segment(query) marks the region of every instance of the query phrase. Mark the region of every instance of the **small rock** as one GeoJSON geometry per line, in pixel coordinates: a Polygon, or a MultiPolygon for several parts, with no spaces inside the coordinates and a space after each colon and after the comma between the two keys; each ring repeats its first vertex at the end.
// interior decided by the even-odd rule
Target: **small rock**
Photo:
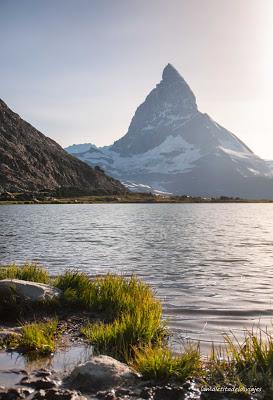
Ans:
{"type": "Polygon", "coordinates": [[[127,388],[118,388],[116,391],[116,395],[119,396],[130,396],[134,395],[134,392],[131,390],[127,388]]]}
{"type": "Polygon", "coordinates": [[[96,397],[99,399],[104,400],[117,400],[117,398],[115,394],[115,390],[113,389],[110,391],[100,391],[96,393],[96,397]]]}
{"type": "Polygon", "coordinates": [[[33,389],[23,388],[21,390],[25,397],[26,397],[33,393],[35,391],[33,389]]]}
{"type": "Polygon", "coordinates": [[[153,399],[156,400],[184,400],[185,394],[185,390],[181,387],[174,387],[167,385],[165,386],[159,387],[155,387],[153,390],[153,399]]]}
{"type": "Polygon", "coordinates": [[[26,384],[27,386],[30,380],[28,376],[24,376],[20,381],[21,386],[22,385],[25,385],[26,384]]]}
{"type": "Polygon", "coordinates": [[[23,389],[19,388],[11,388],[4,392],[0,393],[0,399],[3,400],[14,400],[25,399],[25,395],[23,389]]]}
{"type": "Polygon", "coordinates": [[[39,390],[38,392],[34,394],[33,399],[38,400],[40,400],[45,399],[45,394],[46,394],[45,390],[39,390]]]}
{"type": "Polygon", "coordinates": [[[4,340],[7,339],[12,336],[17,334],[19,333],[12,329],[4,329],[2,328],[0,332],[0,340],[4,340]]]}
{"type": "Polygon", "coordinates": [[[252,398],[251,396],[246,393],[242,393],[234,394],[236,393],[231,393],[225,392],[227,393],[218,392],[214,392],[210,391],[212,392],[202,392],[200,398],[200,400],[251,400],[252,398]]]}
{"type": "Polygon", "coordinates": [[[37,393],[34,395],[33,400],[88,400],[83,396],[77,393],[76,391],[63,389],[51,389],[49,390],[41,390],[37,393]]]}
{"type": "Polygon", "coordinates": [[[144,387],[140,394],[140,398],[143,399],[147,400],[152,399],[153,399],[153,392],[152,388],[145,387],[145,389],[144,387]]]}
{"type": "Polygon", "coordinates": [[[0,194],[0,199],[1,201],[14,200],[15,198],[15,197],[12,193],[8,192],[3,192],[1,193],[0,194]]]}
{"type": "Polygon", "coordinates": [[[28,379],[24,380],[24,377],[21,381],[21,384],[23,384],[31,387],[37,390],[44,389],[48,389],[55,388],[58,384],[56,381],[48,379],[49,378],[39,379],[28,379]]]}
{"type": "Polygon", "coordinates": [[[34,376],[42,378],[51,376],[52,375],[52,371],[46,369],[42,369],[34,372],[34,376]]]}

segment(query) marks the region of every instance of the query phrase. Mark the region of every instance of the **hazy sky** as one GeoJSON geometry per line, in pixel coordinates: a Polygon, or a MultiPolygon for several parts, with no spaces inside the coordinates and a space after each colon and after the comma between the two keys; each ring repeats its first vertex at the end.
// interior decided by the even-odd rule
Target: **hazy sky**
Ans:
{"type": "Polygon", "coordinates": [[[92,142],[98,145],[110,144],[126,133],[130,121],[137,107],[161,78],[163,68],[169,61],[176,67],[195,93],[200,111],[207,112],[219,123],[236,134],[260,156],[273,160],[273,0],[0,0],[0,97],[13,109],[43,132],[65,146],[74,143],[92,142]]]}

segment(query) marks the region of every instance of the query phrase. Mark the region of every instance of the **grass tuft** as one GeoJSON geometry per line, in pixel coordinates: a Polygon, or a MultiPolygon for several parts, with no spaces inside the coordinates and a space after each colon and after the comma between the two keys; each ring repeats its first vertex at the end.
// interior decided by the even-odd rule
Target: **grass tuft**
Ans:
{"type": "Polygon", "coordinates": [[[55,340],[57,329],[58,322],[55,320],[52,321],[35,323],[33,323],[22,326],[22,334],[19,340],[18,345],[23,352],[28,353],[35,352],[36,354],[45,355],[49,354],[55,351],[55,340]]]}
{"type": "Polygon", "coordinates": [[[0,280],[5,279],[17,279],[42,283],[48,284],[50,280],[48,273],[45,269],[40,266],[36,264],[30,263],[26,263],[20,267],[15,264],[5,265],[0,267],[0,280]]]}
{"type": "Polygon", "coordinates": [[[67,271],[62,275],[58,276],[55,281],[55,286],[63,291],[63,301],[71,306],[84,307],[82,308],[91,309],[92,300],[94,289],[93,284],[89,277],[85,274],[81,272],[75,271],[67,271]]]}
{"type": "Polygon", "coordinates": [[[186,381],[186,380],[199,374],[201,370],[201,365],[200,352],[198,346],[188,346],[180,355],[173,355],[171,350],[166,347],[145,347],[141,349],[136,349],[133,365],[135,369],[141,373],[144,379],[165,382],[172,380],[178,381],[182,383],[186,381]]]}
{"type": "Polygon", "coordinates": [[[254,386],[262,388],[273,397],[273,337],[268,332],[258,328],[246,331],[245,336],[242,342],[232,334],[223,336],[227,345],[218,352],[212,350],[211,358],[208,364],[206,380],[209,384],[229,384],[244,387],[249,387],[254,386]]]}
{"type": "Polygon", "coordinates": [[[69,302],[77,305],[82,306],[91,311],[102,313],[105,318],[114,319],[125,313],[133,313],[135,307],[141,304],[147,305],[148,303],[156,306],[161,313],[161,305],[159,301],[155,299],[152,289],[146,284],[140,281],[134,276],[127,279],[124,277],[110,274],[92,279],[82,272],[72,271],[67,271],[65,274],[58,277],[55,284],[58,288],[64,291],[64,299],[69,302]]]}
{"type": "Polygon", "coordinates": [[[140,347],[149,345],[153,346],[162,344],[166,336],[166,330],[164,325],[161,321],[161,311],[155,303],[153,307],[150,305],[150,307],[138,305],[133,312],[124,314],[112,323],[107,324],[101,323],[93,324],[91,323],[82,329],[83,334],[99,353],[105,353],[121,360],[127,362],[134,357],[135,349],[140,347]]]}
{"type": "Polygon", "coordinates": [[[166,330],[164,325],[161,320],[162,314],[162,307],[160,301],[155,298],[153,291],[146,283],[140,281],[134,276],[127,278],[110,274],[91,280],[88,276],[83,273],[73,271],[69,271],[57,278],[56,286],[64,291],[64,300],[71,304],[82,306],[91,311],[99,313],[108,323],[89,324],[81,330],[88,340],[99,352],[103,352],[125,361],[131,358],[133,354],[133,347],[139,347],[150,344],[157,344],[162,341],[166,334],[166,330]]]}

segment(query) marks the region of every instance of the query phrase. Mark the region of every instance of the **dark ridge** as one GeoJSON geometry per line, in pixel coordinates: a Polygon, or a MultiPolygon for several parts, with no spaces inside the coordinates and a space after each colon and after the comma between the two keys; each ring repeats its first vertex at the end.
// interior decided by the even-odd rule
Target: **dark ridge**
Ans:
{"type": "Polygon", "coordinates": [[[91,167],[66,152],[60,145],[37,130],[31,125],[22,119],[15,113],[0,99],[0,191],[20,192],[45,190],[58,193],[63,195],[106,194],[117,194],[126,192],[125,187],[118,181],[108,176],[100,169],[91,167]]]}

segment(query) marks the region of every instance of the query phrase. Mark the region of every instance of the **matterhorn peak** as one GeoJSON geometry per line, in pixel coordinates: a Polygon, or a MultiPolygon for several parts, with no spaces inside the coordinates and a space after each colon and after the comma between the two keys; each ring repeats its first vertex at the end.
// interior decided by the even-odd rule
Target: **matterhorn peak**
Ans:
{"type": "Polygon", "coordinates": [[[158,85],[161,91],[163,90],[165,94],[164,97],[166,97],[168,101],[174,103],[182,112],[182,109],[187,112],[191,113],[197,111],[196,99],[190,87],[184,79],[172,64],[168,63],[165,67],[162,74],[162,79],[159,85],[158,85]],[[188,111],[184,110],[188,108],[188,111]]]}
{"type": "Polygon", "coordinates": [[[148,95],[143,103],[138,107],[132,120],[126,135],[114,143],[112,147],[113,150],[123,155],[142,153],[151,149],[157,144],[158,145],[165,140],[170,130],[175,130],[179,127],[184,124],[197,115],[198,111],[195,97],[189,86],[179,73],[171,64],[167,64],[163,71],[162,79],[148,95]]]}
{"type": "Polygon", "coordinates": [[[164,69],[163,71],[162,78],[164,80],[172,80],[177,79],[181,80],[185,81],[184,80],[177,70],[174,68],[172,64],[168,63],[164,69]]]}
{"type": "MultiPolygon", "coordinates": [[[[91,165],[98,165],[110,175],[121,180],[133,191],[150,191],[209,197],[229,196],[247,198],[273,198],[273,174],[271,166],[251,152],[247,146],[233,134],[218,124],[206,114],[198,110],[195,97],[189,85],[171,64],[167,64],[164,68],[161,81],[153,88],[144,101],[136,110],[126,134],[110,146],[77,153],[74,145],[72,150],[75,155],[91,165]]],[[[82,150],[79,144],[78,149],[82,150]]]]}

